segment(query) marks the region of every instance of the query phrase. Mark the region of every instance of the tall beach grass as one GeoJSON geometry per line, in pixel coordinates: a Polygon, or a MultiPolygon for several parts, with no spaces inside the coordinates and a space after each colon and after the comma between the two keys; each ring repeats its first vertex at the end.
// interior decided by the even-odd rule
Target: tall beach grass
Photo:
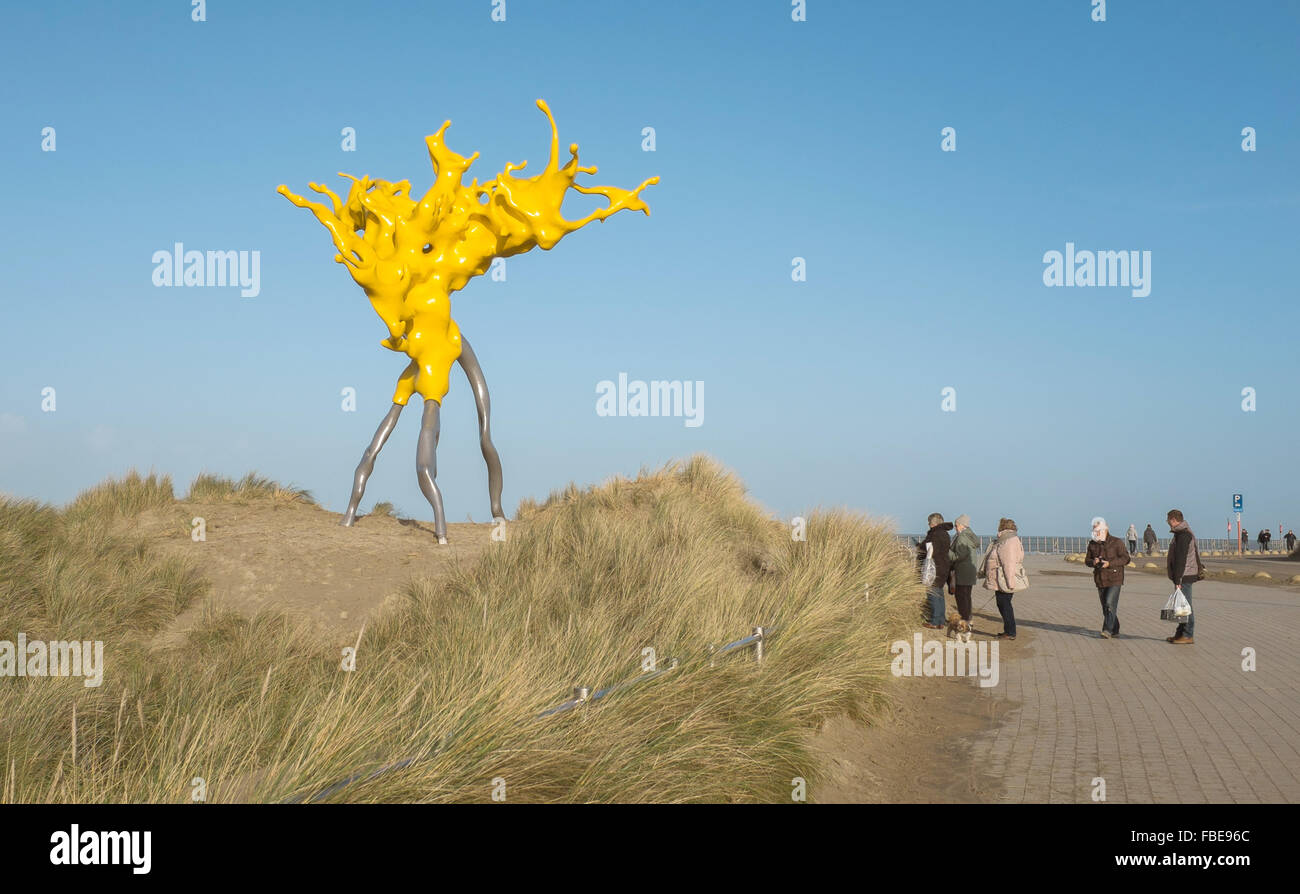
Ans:
{"type": "Polygon", "coordinates": [[[416,579],[367,622],[355,644],[355,670],[343,670],[342,642],[272,613],[247,618],[211,611],[178,648],[150,649],[149,636],[203,590],[191,567],[101,529],[109,523],[22,501],[0,501],[0,636],[106,640],[104,685],[88,689],[77,679],[0,678],[0,716],[7,744],[0,767],[0,798],[6,801],[267,801],[312,798],[334,781],[362,774],[323,801],[487,802],[495,791],[511,802],[789,802],[793,777],[815,782],[821,772],[808,749],[809,736],[824,719],[841,714],[870,719],[887,694],[890,643],[915,619],[920,590],[910,562],[886,527],[843,512],[813,512],[802,543],[745,497],[741,483],[711,460],[698,458],[590,489],[566,488],[541,504],[522,505],[517,520],[480,560],[435,580],[416,579]],[[596,689],[636,677],[652,662],[660,669],[676,658],[672,671],[561,715],[537,717],[581,685],[596,689]],[[710,649],[745,636],[755,624],[774,630],[761,665],[746,651],[710,661],[710,649]],[[366,776],[400,759],[410,763],[370,778],[366,776]]]}

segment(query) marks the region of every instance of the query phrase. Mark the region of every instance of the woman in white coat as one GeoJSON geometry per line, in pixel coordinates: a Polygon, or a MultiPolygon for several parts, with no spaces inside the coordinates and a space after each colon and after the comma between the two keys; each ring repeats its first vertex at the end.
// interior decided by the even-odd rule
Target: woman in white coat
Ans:
{"type": "Polygon", "coordinates": [[[1012,519],[1002,518],[999,523],[997,536],[985,557],[983,565],[984,588],[995,593],[997,606],[1005,628],[996,637],[1011,640],[1016,639],[1016,626],[1012,602],[1013,593],[1026,588],[1028,584],[1023,565],[1024,553],[1023,546],[1018,536],[1018,528],[1012,519]]]}

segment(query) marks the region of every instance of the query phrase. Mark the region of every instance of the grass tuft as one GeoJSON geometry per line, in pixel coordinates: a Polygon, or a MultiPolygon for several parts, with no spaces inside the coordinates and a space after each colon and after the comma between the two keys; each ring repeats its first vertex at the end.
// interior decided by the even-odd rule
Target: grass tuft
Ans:
{"type": "Polygon", "coordinates": [[[217,501],[245,502],[268,499],[278,503],[302,503],[316,506],[316,501],[309,490],[281,484],[251,472],[238,481],[225,477],[204,473],[197,476],[191,484],[186,499],[191,502],[198,501],[212,502],[217,501]]]}
{"type": "Polygon", "coordinates": [[[68,515],[83,518],[101,518],[109,516],[134,516],[145,510],[163,508],[175,502],[171,477],[151,473],[146,479],[132,469],[122,479],[109,479],[82,492],[70,505],[67,510],[68,515]]]}
{"type": "Polygon", "coordinates": [[[369,514],[376,516],[381,516],[394,518],[398,518],[398,511],[392,502],[382,501],[374,504],[369,514]]]}

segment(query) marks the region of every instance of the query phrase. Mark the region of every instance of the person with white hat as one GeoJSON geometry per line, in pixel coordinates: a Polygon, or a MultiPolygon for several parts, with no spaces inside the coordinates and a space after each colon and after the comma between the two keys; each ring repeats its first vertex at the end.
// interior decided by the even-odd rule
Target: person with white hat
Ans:
{"type": "Polygon", "coordinates": [[[972,619],[972,590],[977,581],[976,554],[980,548],[980,541],[970,528],[970,518],[968,514],[960,514],[953,522],[957,533],[953,541],[950,553],[952,564],[953,590],[957,605],[958,612],[962,620],[970,623],[972,619]]]}
{"type": "Polygon", "coordinates": [[[1100,637],[1109,639],[1119,634],[1120,625],[1117,614],[1118,601],[1124,580],[1124,566],[1130,563],[1131,556],[1123,541],[1111,535],[1104,517],[1095,517],[1092,521],[1092,536],[1087,548],[1085,564],[1094,569],[1094,581],[1097,588],[1103,614],[1103,623],[1100,637]]]}

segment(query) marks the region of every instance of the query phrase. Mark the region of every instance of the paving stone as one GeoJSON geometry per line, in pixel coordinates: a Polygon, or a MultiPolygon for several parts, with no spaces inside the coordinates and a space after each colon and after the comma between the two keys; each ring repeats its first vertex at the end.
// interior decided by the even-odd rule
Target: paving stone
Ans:
{"type": "MultiPolygon", "coordinates": [[[[1196,643],[1176,646],[1165,642],[1174,625],[1158,619],[1171,585],[1157,574],[1129,573],[1120,598],[1121,637],[1109,641],[1098,636],[1102,618],[1092,576],[1045,574],[1037,572],[1080,570],[1056,557],[1031,556],[1026,562],[1033,586],[1015,599],[1018,639],[1000,647],[1000,679],[991,696],[1019,703],[998,728],[970,740],[975,764],[989,767],[1005,781],[1004,800],[1015,802],[1091,802],[1093,777],[1104,777],[1108,802],[1213,803],[1300,802],[1300,651],[1292,646],[1300,611],[1300,595],[1293,590],[1213,581],[1200,582],[1195,587],[1196,643]],[[1242,650],[1255,649],[1256,671],[1242,670],[1242,650]]],[[[976,612],[980,632],[1001,629],[994,606],[976,612]]]]}

